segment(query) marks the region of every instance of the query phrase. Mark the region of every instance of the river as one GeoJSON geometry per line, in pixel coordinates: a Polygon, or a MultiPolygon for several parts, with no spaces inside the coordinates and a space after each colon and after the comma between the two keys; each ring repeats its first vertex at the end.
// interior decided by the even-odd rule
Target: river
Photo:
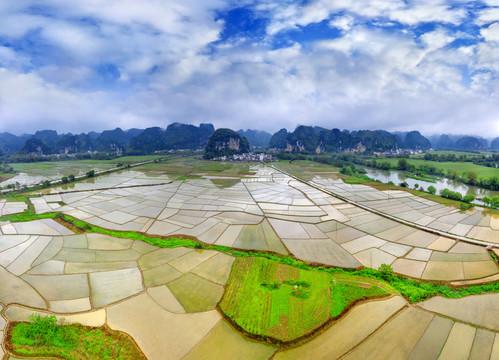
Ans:
{"type": "Polygon", "coordinates": [[[425,190],[430,186],[434,186],[437,190],[437,195],[442,190],[446,188],[450,190],[460,192],[462,195],[473,194],[477,199],[486,196],[490,197],[495,196],[499,196],[499,191],[493,191],[473,186],[468,185],[445,178],[441,178],[435,183],[408,178],[404,172],[393,170],[388,171],[364,167],[367,172],[367,176],[376,180],[379,180],[385,183],[392,181],[396,186],[405,181],[408,183],[410,188],[414,188],[415,184],[417,184],[425,190]]]}

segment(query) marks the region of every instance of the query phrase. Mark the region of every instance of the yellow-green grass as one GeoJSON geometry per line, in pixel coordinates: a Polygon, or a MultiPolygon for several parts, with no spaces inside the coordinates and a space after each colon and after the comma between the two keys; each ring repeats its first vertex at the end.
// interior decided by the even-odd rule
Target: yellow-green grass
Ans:
{"type": "MultiPolygon", "coordinates": [[[[433,166],[438,169],[446,172],[449,171],[456,171],[458,175],[462,175],[469,171],[474,171],[477,173],[478,177],[482,177],[486,178],[495,176],[499,176],[499,169],[477,165],[470,162],[439,162],[416,159],[409,158],[411,159],[407,159],[408,163],[417,167],[424,165],[433,166]]],[[[399,159],[395,158],[381,158],[376,160],[379,162],[389,162],[392,167],[396,167],[399,159]]]]}
{"type": "Polygon", "coordinates": [[[112,330],[106,327],[96,328],[84,326],[78,324],[68,325],[57,325],[55,317],[51,316],[42,317],[37,314],[30,323],[13,323],[9,330],[7,346],[10,352],[18,356],[39,358],[52,357],[73,360],[95,360],[100,359],[109,360],[113,359],[124,360],[131,360],[146,359],[130,337],[121,332],[112,330]]]}
{"type": "MultiPolygon", "coordinates": [[[[365,279],[343,274],[331,274],[319,271],[304,270],[264,258],[250,257],[236,258],[223,298],[220,303],[220,308],[227,317],[245,332],[260,338],[268,338],[278,342],[290,342],[311,333],[322,326],[329,320],[342,314],[350,305],[359,300],[368,297],[387,295],[388,291],[372,283],[366,283],[365,279]]],[[[380,282],[375,280],[375,284],[380,282]]]]}

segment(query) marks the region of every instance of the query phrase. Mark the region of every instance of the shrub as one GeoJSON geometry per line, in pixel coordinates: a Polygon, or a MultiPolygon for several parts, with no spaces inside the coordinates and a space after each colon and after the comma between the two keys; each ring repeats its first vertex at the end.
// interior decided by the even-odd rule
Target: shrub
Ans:
{"type": "Polygon", "coordinates": [[[475,196],[471,194],[468,194],[464,196],[463,201],[467,203],[470,203],[475,200],[475,196]]]}
{"type": "Polygon", "coordinates": [[[433,186],[432,185],[428,187],[427,191],[431,194],[436,194],[437,189],[433,186]]]}
{"type": "Polygon", "coordinates": [[[68,177],[64,176],[61,178],[61,182],[64,184],[68,183],[69,182],[68,177]]]}
{"type": "Polygon", "coordinates": [[[68,176],[68,181],[71,182],[75,181],[75,175],[71,174],[68,176]]]}
{"type": "Polygon", "coordinates": [[[91,170],[86,173],[86,174],[88,178],[91,178],[95,176],[95,171],[93,170],[91,170]]]}
{"type": "Polygon", "coordinates": [[[12,340],[15,344],[22,345],[46,346],[67,347],[72,347],[76,340],[74,329],[66,326],[57,326],[57,320],[55,316],[42,316],[36,313],[29,316],[31,323],[23,323],[19,324],[14,328],[12,340]]]}
{"type": "Polygon", "coordinates": [[[392,278],[393,278],[393,269],[390,265],[386,264],[381,264],[378,270],[380,273],[382,278],[388,280],[392,278]]]}
{"type": "Polygon", "coordinates": [[[465,203],[463,202],[461,203],[460,204],[460,209],[461,211],[465,211],[471,208],[473,206],[469,203],[465,203]]]}

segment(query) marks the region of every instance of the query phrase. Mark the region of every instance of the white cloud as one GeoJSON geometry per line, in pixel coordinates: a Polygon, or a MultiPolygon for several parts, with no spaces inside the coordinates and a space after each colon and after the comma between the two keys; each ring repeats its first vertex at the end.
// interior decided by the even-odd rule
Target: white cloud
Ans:
{"type": "Polygon", "coordinates": [[[499,22],[498,22],[491,24],[489,27],[481,29],[480,33],[483,37],[485,41],[499,42],[499,22]]]}
{"type": "Polygon", "coordinates": [[[48,46],[50,51],[32,54],[36,49],[16,49],[0,46],[0,131],[28,132],[47,127],[76,132],[121,127],[165,126],[172,121],[196,123],[212,121],[217,126],[261,128],[267,130],[290,129],[299,123],[352,129],[379,128],[406,130],[417,129],[426,132],[468,132],[470,119],[475,119],[474,131],[499,135],[494,115],[499,109],[497,25],[493,24],[481,31],[483,39],[480,43],[456,48],[452,42],[457,38],[473,39],[471,35],[456,32],[445,23],[459,24],[467,13],[462,6],[450,7],[447,2],[436,0],[405,1],[399,0],[315,0],[303,6],[271,0],[247,3],[269,18],[267,36],[264,40],[238,37],[223,43],[217,43],[224,25],[214,11],[229,8],[233,2],[218,0],[188,0],[184,1],[136,0],[82,0],[75,2],[64,0],[44,0],[52,16],[28,14],[25,6],[36,2],[27,0],[13,8],[0,3],[0,22],[10,25],[0,27],[0,37],[14,43],[28,34],[42,46],[48,46]],[[272,36],[285,30],[323,21],[342,30],[337,39],[303,42],[290,40],[284,48],[275,48],[272,36]],[[121,77],[112,83],[100,79],[94,68],[100,64],[115,64],[121,77]],[[435,20],[441,25],[417,38],[413,25],[435,20]],[[395,20],[405,25],[389,27],[395,20]],[[369,26],[376,22],[380,28],[369,26]]]}
{"type": "Polygon", "coordinates": [[[352,27],[354,24],[354,19],[351,15],[347,15],[345,16],[337,17],[330,21],[329,24],[331,27],[335,27],[340,29],[344,31],[349,31],[352,27]]]}
{"type": "Polygon", "coordinates": [[[428,50],[432,51],[438,49],[442,48],[450,43],[456,39],[452,36],[449,36],[446,30],[440,28],[434,31],[426,33],[420,36],[421,41],[424,43],[428,50]]]}
{"type": "Polygon", "coordinates": [[[499,21],[499,8],[495,7],[496,8],[487,8],[480,11],[475,21],[478,25],[484,25],[499,21]]]}

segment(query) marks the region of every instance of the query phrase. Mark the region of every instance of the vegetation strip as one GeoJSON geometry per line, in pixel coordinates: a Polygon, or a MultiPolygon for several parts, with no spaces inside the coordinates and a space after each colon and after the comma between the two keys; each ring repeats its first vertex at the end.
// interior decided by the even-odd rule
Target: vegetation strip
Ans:
{"type": "Polygon", "coordinates": [[[47,218],[52,218],[83,231],[104,234],[119,238],[124,238],[143,241],[162,248],[186,247],[188,248],[214,250],[237,257],[262,257],[303,270],[323,271],[332,274],[345,274],[368,277],[386,281],[412,303],[419,302],[433,296],[440,295],[447,298],[457,298],[470,295],[499,292],[499,281],[482,285],[473,285],[466,287],[456,287],[447,285],[443,282],[425,282],[406,278],[402,276],[393,274],[393,270],[388,266],[380,268],[381,271],[369,268],[364,268],[360,270],[321,266],[314,266],[290,256],[286,256],[264,251],[253,251],[231,248],[226,246],[206,244],[190,238],[178,238],[156,237],[133,231],[119,231],[105,229],[61,213],[51,213],[38,215],[28,209],[23,213],[1,217],[0,221],[23,222],[47,218]]]}
{"type": "Polygon", "coordinates": [[[57,324],[56,316],[42,316],[38,314],[31,314],[29,323],[23,322],[11,323],[8,330],[7,339],[7,349],[15,355],[33,357],[56,357],[70,360],[89,359],[120,360],[147,359],[129,336],[121,332],[112,330],[107,327],[94,328],[77,324],[68,325],[64,324],[57,324]]]}

